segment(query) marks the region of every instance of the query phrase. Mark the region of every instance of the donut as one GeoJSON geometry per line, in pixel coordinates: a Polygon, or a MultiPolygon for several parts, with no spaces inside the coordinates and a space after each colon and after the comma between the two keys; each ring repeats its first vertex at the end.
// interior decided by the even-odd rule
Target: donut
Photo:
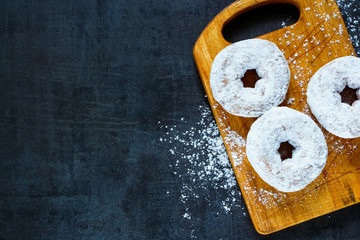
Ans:
{"type": "Polygon", "coordinates": [[[342,102],[340,93],[344,90],[346,86],[353,89],[357,89],[357,98],[360,99],[360,59],[352,56],[347,56],[338,58],[321,67],[311,78],[307,88],[307,101],[310,107],[311,111],[318,121],[326,130],[335,135],[342,138],[355,138],[360,137],[360,100],[357,100],[350,105],[347,103],[342,102]]]}
{"type": "Polygon", "coordinates": [[[280,104],[284,99],[289,85],[290,77],[290,71],[286,60],[283,54],[275,44],[269,41],[260,39],[251,39],[237,42],[224,48],[215,58],[212,65],[210,75],[210,85],[214,99],[228,112],[234,115],[245,117],[258,117],[271,108],[280,104]],[[255,70],[260,79],[256,83],[254,88],[249,87],[245,87],[241,79],[248,70],[255,70]]]}
{"type": "Polygon", "coordinates": [[[263,180],[270,185],[280,191],[285,192],[291,192],[298,191],[302,189],[312,182],[315,178],[319,176],[326,163],[327,157],[327,145],[323,133],[313,120],[308,116],[298,111],[285,107],[274,107],[259,118],[253,123],[247,137],[246,151],[247,157],[252,167],[263,180]],[[286,142],[293,146],[292,157],[282,160],[279,152],[280,144],[286,142]]]}

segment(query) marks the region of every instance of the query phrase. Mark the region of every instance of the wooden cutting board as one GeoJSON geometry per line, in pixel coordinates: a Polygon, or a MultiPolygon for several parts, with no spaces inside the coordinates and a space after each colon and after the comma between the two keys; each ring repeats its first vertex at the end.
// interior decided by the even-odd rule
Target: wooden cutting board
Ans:
{"type": "Polygon", "coordinates": [[[323,65],[338,57],[351,55],[355,54],[343,21],[335,0],[240,0],[227,7],[212,20],[201,34],[196,43],[193,50],[193,55],[211,106],[220,130],[239,185],[255,228],[261,234],[268,234],[354,204],[360,202],[360,138],[348,140],[339,138],[322,129],[327,141],[329,153],[326,166],[321,175],[303,190],[292,193],[286,193],[280,192],[265,183],[257,174],[251,166],[246,157],[245,150],[245,144],[238,140],[245,139],[252,124],[257,118],[243,118],[229,114],[214,100],[209,83],[209,77],[212,63],[216,55],[230,43],[225,40],[222,34],[223,27],[234,18],[247,11],[270,3],[287,3],[295,5],[300,10],[300,18],[294,25],[257,37],[274,42],[283,52],[288,61],[291,72],[290,86],[285,101],[280,105],[292,108],[310,115],[317,123],[321,127],[312,114],[306,100],[306,90],[309,79],[323,65]]]}

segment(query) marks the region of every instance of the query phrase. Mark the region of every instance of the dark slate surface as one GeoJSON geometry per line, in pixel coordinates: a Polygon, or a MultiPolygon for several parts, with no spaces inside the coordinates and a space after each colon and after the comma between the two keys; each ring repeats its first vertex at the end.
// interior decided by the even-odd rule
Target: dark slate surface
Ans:
{"type": "MultiPolygon", "coordinates": [[[[198,208],[194,210],[197,218],[183,220],[184,207],[180,201],[181,181],[169,166],[168,146],[159,144],[159,139],[163,132],[157,122],[168,124],[178,123],[179,129],[187,129],[198,122],[201,117],[197,106],[206,103],[202,86],[192,58],[192,48],[198,36],[209,21],[232,1],[199,0],[195,1],[180,0],[176,1],[150,0],[126,1],[121,0],[43,1],[5,0],[0,2],[0,221],[0,239],[189,239],[193,237],[200,239],[356,239],[360,234],[360,204],[293,227],[266,237],[256,234],[248,215],[244,216],[238,207],[215,216],[199,201],[198,208]],[[189,120],[185,123],[178,122],[181,116],[189,120]]],[[[350,0],[339,0],[344,18],[353,38],[359,34],[359,24],[353,20],[359,15],[360,4],[350,0]]],[[[227,198],[224,192],[209,192],[214,208],[221,207],[221,199],[227,198]]],[[[247,34],[264,27],[255,24],[255,29],[247,34]]]]}

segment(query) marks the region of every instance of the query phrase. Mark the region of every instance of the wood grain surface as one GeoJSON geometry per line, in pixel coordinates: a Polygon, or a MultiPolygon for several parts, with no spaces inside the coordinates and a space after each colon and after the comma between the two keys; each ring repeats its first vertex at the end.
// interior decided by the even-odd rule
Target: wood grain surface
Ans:
{"type": "Polygon", "coordinates": [[[265,183],[257,174],[251,166],[245,156],[245,146],[229,140],[229,134],[235,132],[245,139],[252,124],[257,118],[244,118],[232,115],[226,112],[213,98],[209,82],[209,77],[212,63],[215,57],[220,51],[231,43],[225,40],[222,34],[223,27],[234,18],[245,12],[264,5],[276,3],[287,3],[295,5],[300,10],[300,18],[294,25],[257,37],[274,42],[283,52],[288,61],[291,72],[290,86],[285,101],[280,105],[292,108],[310,115],[317,123],[321,127],[312,114],[306,100],[306,90],[309,79],[323,65],[338,57],[351,55],[355,54],[336,2],[332,0],[321,0],[317,1],[303,0],[240,0],[227,7],[212,20],[201,34],[196,43],[193,50],[194,58],[211,106],[222,136],[236,176],[252,220],[257,231],[262,234],[268,234],[308,220],[316,217],[360,202],[360,183],[359,138],[349,140],[339,138],[322,129],[327,141],[329,153],[326,166],[321,175],[303,190],[292,193],[286,193],[280,192],[265,183]],[[240,165],[234,162],[237,158],[244,157],[240,165]]]}

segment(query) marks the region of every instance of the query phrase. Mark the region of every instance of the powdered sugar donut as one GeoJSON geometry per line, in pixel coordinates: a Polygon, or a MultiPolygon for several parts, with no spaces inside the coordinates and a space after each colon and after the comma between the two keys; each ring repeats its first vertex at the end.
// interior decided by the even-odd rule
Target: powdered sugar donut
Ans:
{"type": "Polygon", "coordinates": [[[247,137],[246,153],[249,161],[260,177],[267,183],[280,191],[287,192],[291,192],[301,190],[319,176],[326,163],[327,157],[327,145],[323,134],[320,129],[310,117],[298,111],[285,107],[275,107],[256,120],[252,125],[247,137]],[[282,142],[289,142],[294,148],[291,158],[282,160],[278,151],[282,142]]]}
{"type": "Polygon", "coordinates": [[[210,78],[210,84],[214,98],[226,111],[237,116],[250,117],[258,117],[271,108],[280,104],[284,99],[289,85],[290,75],[289,67],[283,54],[275,44],[266,40],[255,39],[237,42],[224,48],[215,58],[211,69],[210,78]],[[255,69],[260,79],[256,83],[255,88],[244,87],[242,79],[247,70],[252,70],[255,69]]]}
{"type": "Polygon", "coordinates": [[[334,135],[344,138],[353,138],[360,137],[360,100],[355,101],[351,106],[348,104],[342,102],[340,93],[343,91],[346,86],[353,89],[357,89],[357,98],[360,98],[360,59],[352,56],[338,58],[320,68],[313,76],[308,84],[307,93],[307,100],[312,112],[322,126],[334,135]]]}

